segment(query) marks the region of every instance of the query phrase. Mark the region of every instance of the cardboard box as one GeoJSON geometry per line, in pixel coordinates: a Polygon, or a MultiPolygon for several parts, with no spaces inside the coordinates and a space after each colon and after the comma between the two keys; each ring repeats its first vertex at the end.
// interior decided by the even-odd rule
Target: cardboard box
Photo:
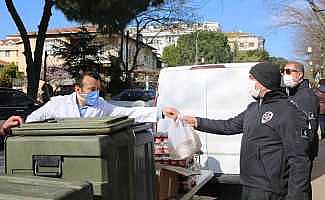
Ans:
{"type": "Polygon", "coordinates": [[[200,173],[184,168],[175,166],[165,165],[156,164],[157,176],[157,195],[158,195],[157,199],[160,200],[166,200],[172,198],[177,198],[179,194],[180,182],[182,178],[191,176],[199,174],[200,173]]]}

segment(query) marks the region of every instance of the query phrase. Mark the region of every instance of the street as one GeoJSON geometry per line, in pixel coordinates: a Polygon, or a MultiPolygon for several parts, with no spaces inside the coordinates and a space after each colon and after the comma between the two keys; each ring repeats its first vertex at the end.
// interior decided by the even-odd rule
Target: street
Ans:
{"type": "MultiPolygon", "coordinates": [[[[314,160],[314,165],[312,173],[313,200],[324,200],[325,192],[324,187],[325,189],[325,141],[320,141],[319,150],[319,154],[315,161],[314,160]]],[[[200,190],[199,195],[205,196],[209,194],[213,196],[215,199],[220,200],[240,200],[240,185],[219,184],[212,181],[213,182],[200,190]]],[[[201,199],[202,200],[206,199],[198,197],[197,200],[201,199]]],[[[205,198],[208,199],[212,199],[210,198],[205,198]]]]}

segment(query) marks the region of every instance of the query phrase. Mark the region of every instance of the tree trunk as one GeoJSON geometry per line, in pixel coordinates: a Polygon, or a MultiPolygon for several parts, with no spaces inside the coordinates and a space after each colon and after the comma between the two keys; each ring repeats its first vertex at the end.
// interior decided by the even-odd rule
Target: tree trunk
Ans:
{"type": "Polygon", "coordinates": [[[48,25],[49,20],[51,16],[51,9],[54,4],[54,0],[45,0],[45,4],[43,9],[43,13],[41,21],[39,27],[34,54],[34,60],[33,56],[30,43],[29,36],[25,27],[12,1],[13,0],[5,0],[6,5],[8,10],[16,25],[24,44],[24,52],[27,68],[26,68],[28,84],[27,87],[27,95],[35,99],[37,98],[38,86],[40,77],[40,73],[42,64],[42,60],[44,44],[46,36],[46,32],[48,25]]]}
{"type": "Polygon", "coordinates": [[[27,93],[34,98],[37,98],[38,87],[40,78],[41,67],[42,65],[43,55],[44,45],[46,37],[46,33],[51,15],[52,15],[51,10],[54,4],[54,0],[45,0],[45,4],[43,9],[43,13],[39,26],[38,25],[39,28],[37,36],[36,44],[34,52],[34,64],[33,68],[34,68],[31,72],[30,76],[32,77],[30,90],[27,93]]]}
{"type": "Polygon", "coordinates": [[[139,26],[141,25],[137,24],[136,40],[136,46],[135,53],[133,57],[133,61],[132,66],[130,70],[130,74],[137,66],[137,61],[139,53],[141,49],[141,45],[139,44],[143,41],[140,41],[140,32],[139,28],[140,30],[139,26]]]}

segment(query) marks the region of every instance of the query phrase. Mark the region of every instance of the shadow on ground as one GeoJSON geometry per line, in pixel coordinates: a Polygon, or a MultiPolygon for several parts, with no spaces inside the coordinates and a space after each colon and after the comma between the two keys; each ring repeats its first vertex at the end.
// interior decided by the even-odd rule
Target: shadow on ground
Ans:
{"type": "Polygon", "coordinates": [[[240,200],[241,198],[240,193],[241,195],[241,186],[238,184],[230,184],[218,183],[214,181],[212,181],[207,184],[199,191],[198,195],[206,196],[215,197],[216,200],[240,200]]]}

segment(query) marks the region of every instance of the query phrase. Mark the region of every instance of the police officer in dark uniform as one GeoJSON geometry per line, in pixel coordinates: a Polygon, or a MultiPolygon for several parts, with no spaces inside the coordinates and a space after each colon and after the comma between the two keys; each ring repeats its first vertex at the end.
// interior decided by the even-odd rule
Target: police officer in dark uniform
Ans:
{"type": "MultiPolygon", "coordinates": [[[[305,115],[292,104],[284,93],[280,91],[281,77],[280,69],[277,66],[270,63],[260,63],[251,68],[250,73],[250,94],[257,100],[248,106],[246,110],[235,117],[227,120],[214,120],[187,116],[182,118],[184,121],[198,130],[215,134],[229,135],[243,133],[240,158],[240,178],[243,186],[242,191],[242,200],[310,200],[310,173],[311,167],[309,141],[311,136],[308,130],[308,124],[305,115]]],[[[175,117],[178,111],[175,108],[175,113],[166,113],[168,117],[175,117]]]]}
{"type": "MultiPolygon", "coordinates": [[[[312,167],[314,158],[318,155],[319,145],[318,127],[319,125],[319,113],[320,109],[319,98],[309,86],[309,81],[304,79],[304,65],[298,62],[294,61],[290,61],[283,67],[282,77],[286,92],[290,99],[293,104],[307,116],[309,129],[311,130],[312,137],[310,141],[311,149],[310,157],[311,161],[311,169],[312,167]]],[[[309,193],[312,195],[312,192],[309,193]]]]}
{"type": "Polygon", "coordinates": [[[319,98],[309,86],[309,81],[304,79],[304,67],[301,63],[294,61],[290,61],[283,67],[283,83],[286,88],[286,92],[290,99],[297,107],[297,108],[302,110],[308,118],[308,122],[313,136],[311,141],[312,151],[310,156],[313,161],[318,154],[318,150],[319,138],[317,133],[318,129],[319,121],[318,122],[320,106],[319,102],[319,98]]]}

